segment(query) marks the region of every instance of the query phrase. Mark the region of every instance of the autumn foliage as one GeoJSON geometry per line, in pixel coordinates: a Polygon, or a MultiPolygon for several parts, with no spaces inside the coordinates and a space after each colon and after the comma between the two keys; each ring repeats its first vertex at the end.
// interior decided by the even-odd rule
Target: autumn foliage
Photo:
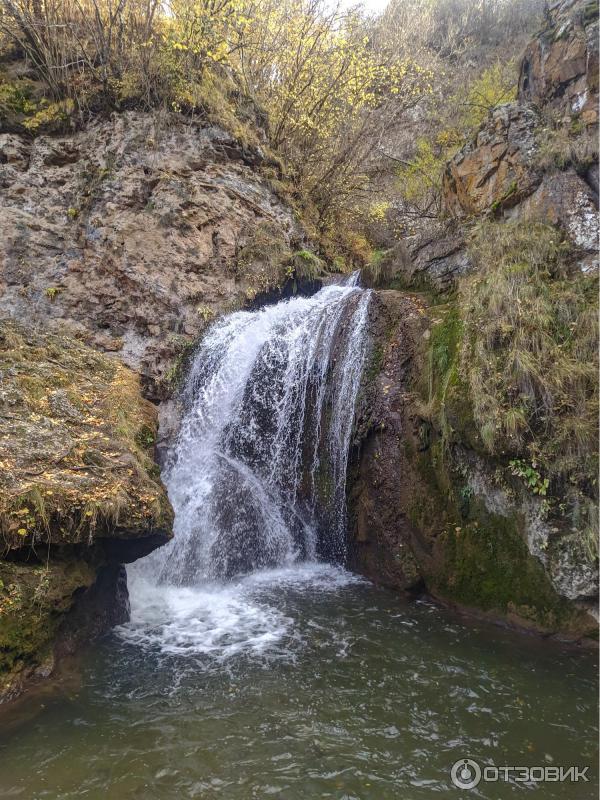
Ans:
{"type": "Polygon", "coordinates": [[[369,187],[365,166],[383,133],[400,122],[403,111],[428,89],[428,71],[373,36],[374,26],[357,11],[342,12],[321,0],[176,0],[165,3],[154,0],[2,0],[0,23],[5,43],[24,54],[47,89],[47,96],[30,128],[42,127],[52,115],[71,122],[103,108],[162,107],[192,115],[222,108],[225,118],[232,102],[248,98],[268,114],[270,145],[285,157],[290,178],[313,207],[315,227],[324,232],[342,212],[351,214],[369,187]]]}

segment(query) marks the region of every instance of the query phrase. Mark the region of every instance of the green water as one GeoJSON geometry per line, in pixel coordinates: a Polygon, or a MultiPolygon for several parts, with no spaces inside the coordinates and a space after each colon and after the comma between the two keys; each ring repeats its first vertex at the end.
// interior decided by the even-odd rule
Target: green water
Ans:
{"type": "Polygon", "coordinates": [[[329,567],[309,567],[257,576],[229,587],[206,587],[202,590],[170,590],[163,596],[141,585],[133,592],[133,623],[96,644],[84,660],[80,685],[67,684],[45,697],[32,699],[5,718],[0,736],[0,797],[105,800],[195,798],[225,800],[329,798],[371,800],[435,798],[588,798],[597,797],[597,669],[594,656],[493,627],[467,624],[428,603],[411,603],[329,567]],[[464,792],[450,783],[450,766],[462,756],[497,765],[591,765],[589,783],[485,784],[464,792]]]}

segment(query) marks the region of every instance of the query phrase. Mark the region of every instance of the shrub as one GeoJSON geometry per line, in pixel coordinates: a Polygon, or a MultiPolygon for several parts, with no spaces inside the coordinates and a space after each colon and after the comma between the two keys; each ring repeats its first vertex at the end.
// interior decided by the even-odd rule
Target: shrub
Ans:
{"type": "Polygon", "coordinates": [[[428,137],[421,137],[416,140],[413,153],[409,160],[397,159],[397,173],[401,198],[401,214],[407,218],[436,217],[442,212],[442,178],[447,163],[464,143],[474,136],[493,108],[516,98],[517,71],[514,61],[497,61],[451,96],[441,112],[434,129],[428,137]]]}
{"type": "Polygon", "coordinates": [[[355,9],[332,8],[326,0],[221,0],[214,2],[186,0],[47,0],[43,3],[26,0],[1,0],[0,36],[25,55],[45,87],[52,106],[28,126],[34,132],[55,121],[46,117],[63,112],[54,104],[72,102],[74,118],[82,122],[99,110],[164,107],[183,113],[198,113],[227,129],[244,144],[259,145],[246,122],[253,120],[270,129],[271,144],[287,158],[296,185],[316,209],[319,233],[339,226],[339,214],[352,213],[370,183],[363,167],[385,131],[397,125],[402,112],[412,107],[419,94],[428,92],[429,71],[373,37],[373,24],[355,9]],[[270,120],[270,127],[264,123],[263,106],[270,120]]]}

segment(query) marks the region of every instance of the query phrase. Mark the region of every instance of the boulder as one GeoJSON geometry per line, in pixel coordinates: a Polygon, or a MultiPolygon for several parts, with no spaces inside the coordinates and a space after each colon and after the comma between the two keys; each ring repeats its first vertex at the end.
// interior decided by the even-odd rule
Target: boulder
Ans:
{"type": "Polygon", "coordinates": [[[464,217],[514,206],[532,193],[541,181],[541,173],[532,165],[537,150],[536,129],[541,122],[534,108],[515,103],[510,103],[494,108],[487,122],[480,130],[475,139],[462,148],[448,163],[443,178],[443,205],[445,213],[456,218],[464,217]]]}

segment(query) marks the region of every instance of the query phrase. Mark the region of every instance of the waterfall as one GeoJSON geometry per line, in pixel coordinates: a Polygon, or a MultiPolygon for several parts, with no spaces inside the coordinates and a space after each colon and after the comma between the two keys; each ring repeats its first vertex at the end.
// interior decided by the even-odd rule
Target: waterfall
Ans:
{"type": "Polygon", "coordinates": [[[195,354],[183,393],[184,413],[180,431],[168,457],[163,475],[175,513],[175,536],[172,542],[151,557],[158,581],[174,586],[227,578],[265,568],[285,566],[323,556],[342,563],[346,549],[346,471],[356,399],[365,353],[365,332],[370,292],[359,288],[357,273],[341,284],[325,287],[312,297],[298,297],[254,311],[241,311],[225,316],[210,327],[195,354]]]}

